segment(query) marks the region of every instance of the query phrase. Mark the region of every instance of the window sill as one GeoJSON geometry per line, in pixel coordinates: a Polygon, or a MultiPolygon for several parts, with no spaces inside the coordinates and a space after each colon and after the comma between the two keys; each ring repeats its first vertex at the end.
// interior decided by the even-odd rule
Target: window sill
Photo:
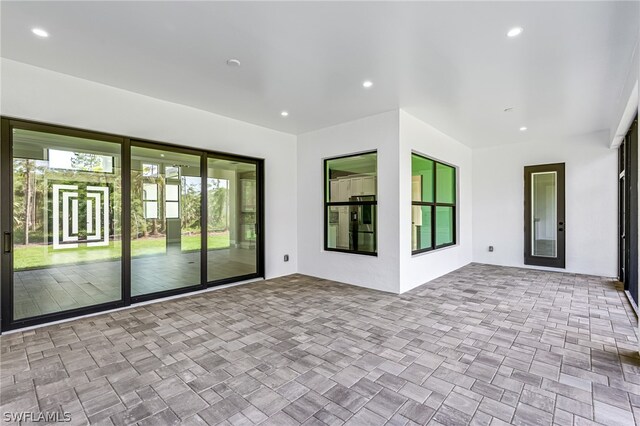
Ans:
{"type": "Polygon", "coordinates": [[[371,256],[376,257],[378,256],[377,252],[366,252],[349,250],[339,249],[329,248],[325,247],[323,251],[329,252],[333,252],[349,254],[358,255],[371,256]]]}
{"type": "Polygon", "coordinates": [[[450,244],[438,247],[434,249],[430,249],[422,251],[415,251],[417,252],[412,251],[411,257],[417,257],[433,253],[438,252],[449,249],[458,247],[460,245],[457,243],[452,243],[454,244],[450,244]]]}

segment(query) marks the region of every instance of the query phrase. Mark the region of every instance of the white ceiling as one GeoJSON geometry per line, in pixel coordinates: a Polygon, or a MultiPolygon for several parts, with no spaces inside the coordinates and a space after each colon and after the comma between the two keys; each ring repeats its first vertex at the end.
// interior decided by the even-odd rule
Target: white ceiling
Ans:
{"type": "Polygon", "coordinates": [[[555,139],[606,130],[612,125],[614,108],[631,65],[631,55],[639,37],[639,2],[436,2],[432,3],[314,2],[17,2],[1,1],[1,53],[3,57],[296,134],[401,107],[469,146],[477,147],[534,140],[555,139]],[[37,38],[29,31],[37,25],[51,33],[48,39],[37,38]],[[505,33],[513,26],[525,27],[522,35],[511,40],[505,33]],[[243,66],[234,69],[225,65],[228,58],[238,58],[243,66]],[[367,91],[361,85],[366,78],[375,84],[367,91]],[[282,109],[291,113],[286,119],[280,116],[282,109]],[[502,112],[505,107],[515,107],[511,113],[502,112]],[[528,132],[519,132],[521,126],[528,126],[528,132]]]}

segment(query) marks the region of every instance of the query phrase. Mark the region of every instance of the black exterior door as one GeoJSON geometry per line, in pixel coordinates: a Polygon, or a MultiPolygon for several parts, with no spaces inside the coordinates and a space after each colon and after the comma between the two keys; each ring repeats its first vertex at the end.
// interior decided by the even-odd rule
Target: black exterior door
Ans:
{"type": "Polygon", "coordinates": [[[619,150],[619,268],[618,279],[623,282],[625,291],[632,301],[638,306],[638,181],[638,121],[636,117],[619,150]]]}
{"type": "Polygon", "coordinates": [[[564,163],[543,165],[526,166],[524,170],[525,192],[525,234],[524,263],[530,265],[565,268],[565,167],[564,163]]]}

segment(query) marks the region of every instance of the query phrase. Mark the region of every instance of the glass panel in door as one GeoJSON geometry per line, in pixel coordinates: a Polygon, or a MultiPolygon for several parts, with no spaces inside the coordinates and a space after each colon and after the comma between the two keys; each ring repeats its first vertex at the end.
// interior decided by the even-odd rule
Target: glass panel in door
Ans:
{"type": "Polygon", "coordinates": [[[201,284],[201,181],[200,156],[160,149],[136,146],[131,146],[131,293],[133,297],[143,295],[174,290],[201,284]]]}
{"type": "Polygon", "coordinates": [[[224,159],[208,158],[207,188],[208,224],[207,235],[207,280],[210,282],[257,273],[258,234],[257,229],[258,210],[257,195],[257,166],[253,163],[224,159]]]}
{"type": "Polygon", "coordinates": [[[557,172],[545,172],[543,173],[532,173],[531,202],[532,211],[531,218],[532,222],[530,227],[533,231],[532,245],[531,249],[534,256],[555,258],[557,255],[557,189],[557,172]]]}
{"type": "Polygon", "coordinates": [[[121,145],[116,143],[15,128],[13,136],[13,319],[17,320],[121,300],[121,145]]]}

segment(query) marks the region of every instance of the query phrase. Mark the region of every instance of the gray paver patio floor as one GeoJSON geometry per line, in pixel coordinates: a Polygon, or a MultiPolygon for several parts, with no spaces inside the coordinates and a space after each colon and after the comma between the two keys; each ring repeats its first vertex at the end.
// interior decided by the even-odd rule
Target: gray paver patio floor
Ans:
{"type": "Polygon", "coordinates": [[[300,275],[293,275],[12,334],[1,336],[1,411],[66,411],[72,414],[72,424],[233,424],[313,425],[440,424],[582,424],[631,425],[640,420],[640,371],[635,317],[614,282],[598,277],[472,264],[399,296],[300,275]]]}

